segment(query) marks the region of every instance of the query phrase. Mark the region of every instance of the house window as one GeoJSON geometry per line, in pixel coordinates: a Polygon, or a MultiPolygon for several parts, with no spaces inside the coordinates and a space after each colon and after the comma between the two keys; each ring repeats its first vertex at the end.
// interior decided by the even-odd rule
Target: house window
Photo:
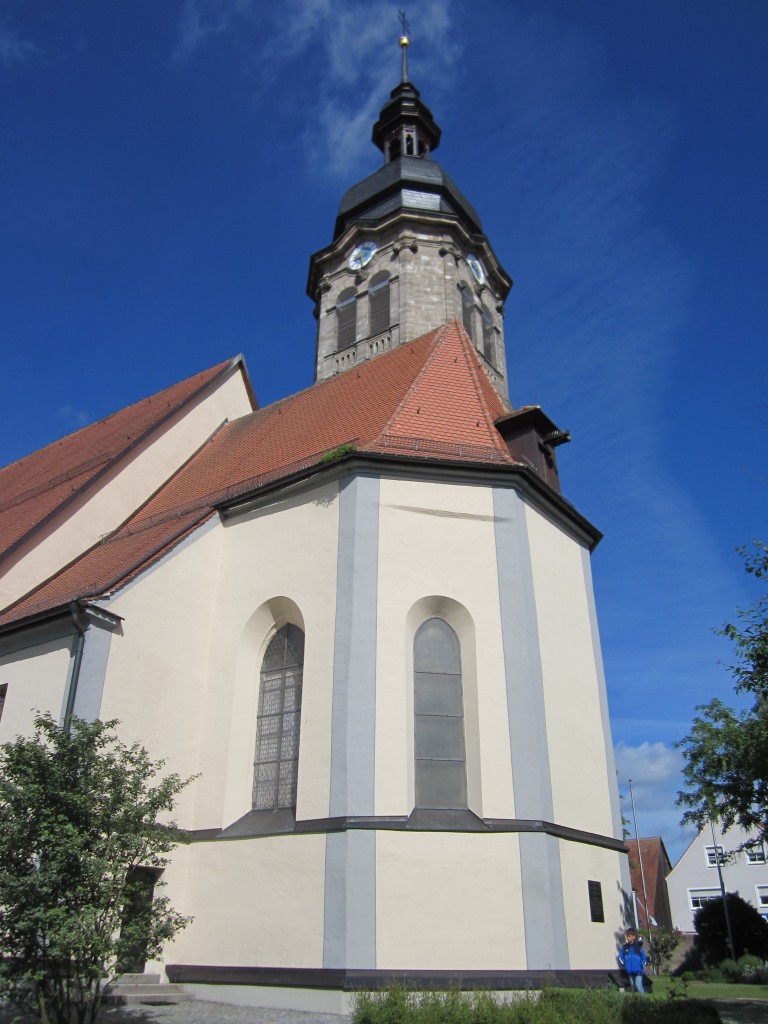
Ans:
{"type": "Polygon", "coordinates": [[[357,296],[355,288],[351,287],[343,290],[339,295],[336,306],[337,326],[337,349],[341,350],[354,344],[356,340],[357,324],[357,296]]]}
{"type": "Polygon", "coordinates": [[[752,865],[764,865],[766,862],[766,852],[764,844],[745,849],[745,856],[747,864],[752,865]]]}
{"type": "Polygon", "coordinates": [[[462,682],[459,639],[453,629],[442,619],[430,618],[419,627],[414,639],[415,774],[416,806],[426,808],[467,808],[466,764],[462,682]]]}
{"type": "Polygon", "coordinates": [[[372,277],[368,291],[369,301],[369,332],[371,336],[379,334],[387,330],[390,325],[390,281],[389,274],[385,271],[380,271],[372,277]]]}
{"type": "Polygon", "coordinates": [[[706,846],[705,849],[706,858],[708,867],[713,867],[717,866],[718,862],[723,866],[726,862],[724,848],[720,845],[716,846],[706,846]]]}
{"type": "Polygon", "coordinates": [[[8,687],[8,683],[0,684],[0,720],[2,719],[3,711],[7,693],[8,687]]]}
{"type": "Polygon", "coordinates": [[[689,903],[690,909],[695,911],[701,908],[708,901],[720,899],[722,894],[719,889],[715,888],[688,889],[689,903]]]}
{"type": "Polygon", "coordinates": [[[460,288],[462,307],[462,322],[465,329],[474,344],[475,342],[474,319],[474,304],[469,289],[463,285],[460,288]]]}
{"type": "Polygon", "coordinates": [[[588,895],[591,921],[597,923],[604,923],[605,919],[601,883],[600,881],[589,880],[588,883],[588,895]]]}
{"type": "Polygon", "coordinates": [[[304,632],[290,623],[278,631],[269,643],[262,663],[259,700],[253,800],[254,809],[295,808],[296,800],[304,648],[304,632]]]}
{"type": "Polygon", "coordinates": [[[758,885],[755,887],[756,893],[757,908],[764,918],[768,919],[768,885],[758,885]]]}

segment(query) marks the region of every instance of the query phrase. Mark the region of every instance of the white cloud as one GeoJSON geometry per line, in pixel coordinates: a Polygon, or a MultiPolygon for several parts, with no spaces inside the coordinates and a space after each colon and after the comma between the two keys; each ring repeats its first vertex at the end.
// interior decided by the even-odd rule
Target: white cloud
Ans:
{"type": "Polygon", "coordinates": [[[643,837],[661,835],[673,864],[695,835],[695,830],[681,828],[680,821],[683,812],[675,803],[676,797],[683,784],[682,775],[683,758],[681,752],[662,742],[644,742],[636,746],[619,742],[615,749],[619,788],[622,798],[622,809],[630,832],[634,838],[634,825],[629,785],[632,780],[639,835],[643,837]]]}
{"type": "Polygon", "coordinates": [[[68,429],[73,430],[78,430],[91,422],[91,417],[85,410],[75,407],[70,404],[67,404],[58,408],[58,415],[63,421],[68,429]]]}
{"type": "Polygon", "coordinates": [[[249,0],[185,0],[180,21],[178,41],[172,58],[182,61],[191,58],[206,42],[230,29],[239,16],[250,13],[253,6],[249,0]]]}
{"type": "Polygon", "coordinates": [[[36,44],[29,40],[21,37],[18,33],[6,20],[0,23],[0,64],[8,67],[13,64],[22,63],[31,57],[40,55],[42,51],[36,44]]]}
{"type": "MultiPolygon", "coordinates": [[[[399,32],[398,3],[387,0],[370,0],[365,4],[340,4],[325,0],[290,0],[267,10],[255,0],[185,0],[174,59],[188,61],[218,37],[239,32],[246,44],[242,61],[256,89],[278,78],[291,81],[291,65],[312,61],[317,68],[314,93],[307,111],[307,122],[313,126],[303,137],[308,165],[331,176],[348,178],[370,153],[370,127],[390,90],[399,77],[400,57],[396,47],[399,32]]],[[[454,0],[425,0],[412,22],[412,37],[418,53],[415,78],[422,85],[428,83],[431,98],[438,95],[448,82],[450,69],[458,57],[459,47],[452,33],[454,0]]]]}

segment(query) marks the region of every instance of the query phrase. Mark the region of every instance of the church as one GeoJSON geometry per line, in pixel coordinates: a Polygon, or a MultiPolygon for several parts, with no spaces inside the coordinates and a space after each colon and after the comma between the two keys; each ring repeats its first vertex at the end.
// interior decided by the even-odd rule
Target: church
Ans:
{"type": "Polygon", "coordinates": [[[119,719],[122,738],[141,743],[171,771],[197,778],[182,794],[175,818],[191,835],[164,873],[165,894],[194,921],[147,968],[203,999],[343,1012],[354,989],[400,979],[407,983],[507,989],[601,983],[612,968],[631,888],[621,822],[590,564],[600,533],[561,493],[556,450],[571,439],[539,406],[510,406],[503,306],[513,283],[495,254],[476,210],[433,157],[442,132],[408,76],[406,36],[402,37],[402,74],[373,127],[372,140],[384,156],[379,170],[344,192],[329,245],[309,258],[308,292],[316,319],[315,383],[260,410],[242,357],[228,359],[0,469],[0,743],[30,731],[37,709],[60,719],[119,719]]]}

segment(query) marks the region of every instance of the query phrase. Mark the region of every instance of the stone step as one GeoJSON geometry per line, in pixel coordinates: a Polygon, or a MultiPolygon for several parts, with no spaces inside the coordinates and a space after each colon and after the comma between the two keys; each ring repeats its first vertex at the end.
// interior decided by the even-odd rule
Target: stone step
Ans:
{"type": "Polygon", "coordinates": [[[174,1004],[194,1000],[194,995],[183,990],[182,986],[172,983],[160,984],[160,975],[135,973],[119,975],[105,992],[104,999],[105,1003],[113,1005],[142,1004],[149,1005],[174,1004]]]}
{"type": "Polygon", "coordinates": [[[144,984],[159,984],[161,978],[160,974],[141,973],[125,973],[117,976],[114,984],[118,985],[135,983],[144,984]]]}

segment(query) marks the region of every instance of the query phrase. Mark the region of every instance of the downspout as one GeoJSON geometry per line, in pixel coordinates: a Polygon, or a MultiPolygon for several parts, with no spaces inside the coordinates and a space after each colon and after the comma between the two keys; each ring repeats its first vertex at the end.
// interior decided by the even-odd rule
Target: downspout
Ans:
{"type": "Polygon", "coordinates": [[[63,722],[63,728],[66,733],[70,732],[83,656],[87,626],[83,627],[80,620],[84,618],[81,606],[74,602],[69,605],[69,609],[73,625],[77,633],[74,650],[70,664],[67,699],[63,722]]]}

